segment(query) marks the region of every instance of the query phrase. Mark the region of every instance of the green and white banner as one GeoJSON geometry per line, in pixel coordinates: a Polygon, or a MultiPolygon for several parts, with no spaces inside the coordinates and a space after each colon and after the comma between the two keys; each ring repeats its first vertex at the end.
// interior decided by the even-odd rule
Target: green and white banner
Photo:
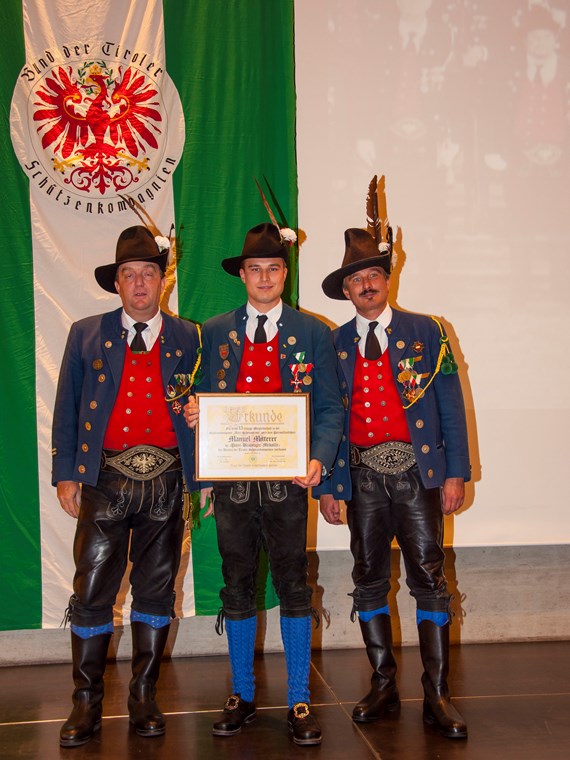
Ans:
{"type": "MultiPolygon", "coordinates": [[[[126,199],[135,199],[140,213],[147,214],[165,236],[173,224],[177,239],[175,280],[166,308],[198,323],[245,300],[241,282],[222,272],[220,259],[240,252],[246,230],[267,218],[253,178],[266,179],[289,225],[296,226],[297,206],[293,29],[293,0],[102,0],[96,4],[81,0],[3,0],[0,11],[3,44],[0,54],[0,97],[5,118],[0,125],[3,175],[1,193],[0,317],[3,327],[0,434],[1,581],[0,630],[59,626],[71,589],[74,522],[60,509],[50,482],[52,412],[59,367],[69,327],[77,319],[118,307],[120,301],[95,285],[93,268],[114,261],[116,240],[121,230],[140,221],[126,199]]],[[[180,615],[216,613],[221,577],[213,520],[202,518],[186,542],[176,606],[180,615]]],[[[116,608],[119,620],[129,609],[127,586],[116,608]]]]}

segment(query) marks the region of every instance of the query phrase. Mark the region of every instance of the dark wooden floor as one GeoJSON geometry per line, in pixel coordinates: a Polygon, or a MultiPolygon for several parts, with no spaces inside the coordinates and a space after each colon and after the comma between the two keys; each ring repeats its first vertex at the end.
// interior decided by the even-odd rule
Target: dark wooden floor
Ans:
{"type": "Polygon", "coordinates": [[[103,728],[94,739],[79,749],[59,749],[58,731],[70,708],[71,675],[69,665],[28,666],[0,669],[0,759],[86,758],[197,760],[211,758],[248,760],[292,757],[321,757],[330,760],[372,758],[387,760],[478,759],[563,760],[570,758],[570,641],[514,644],[469,645],[453,648],[451,685],[457,704],[469,724],[469,740],[446,740],[422,722],[419,654],[415,646],[397,650],[402,710],[376,723],[358,726],[349,719],[353,705],[367,690],[369,674],[363,650],[332,650],[312,653],[311,694],[325,735],[321,747],[300,748],[292,744],[286,728],[285,685],[286,678],[283,655],[274,654],[259,656],[256,662],[258,719],[233,738],[212,737],[210,727],[231,688],[226,657],[177,658],[163,663],[158,702],[169,718],[165,737],[142,739],[129,728],[126,706],[130,664],[123,661],[107,665],[103,728]]]}

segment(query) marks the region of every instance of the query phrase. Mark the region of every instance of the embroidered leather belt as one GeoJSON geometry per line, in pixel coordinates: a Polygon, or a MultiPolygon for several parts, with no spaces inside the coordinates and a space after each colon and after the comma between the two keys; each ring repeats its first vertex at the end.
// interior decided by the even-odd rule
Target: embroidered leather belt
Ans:
{"type": "Polygon", "coordinates": [[[381,474],[399,474],[408,470],[417,462],[411,443],[396,441],[390,441],[367,448],[350,444],[350,466],[355,467],[366,467],[381,474]]]}
{"type": "Polygon", "coordinates": [[[145,481],[150,480],[170,470],[176,470],[181,468],[179,448],[163,449],[149,445],[138,445],[122,451],[103,450],[101,471],[116,471],[128,477],[138,481],[145,481]]]}

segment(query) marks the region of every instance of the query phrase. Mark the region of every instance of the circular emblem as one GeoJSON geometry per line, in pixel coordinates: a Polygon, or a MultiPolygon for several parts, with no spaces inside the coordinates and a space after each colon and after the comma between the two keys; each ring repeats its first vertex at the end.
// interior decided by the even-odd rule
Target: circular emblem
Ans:
{"type": "Polygon", "coordinates": [[[304,373],[306,370],[306,365],[302,363],[298,365],[298,368],[299,372],[304,373]]]}
{"type": "Polygon", "coordinates": [[[303,384],[308,386],[309,385],[313,382],[311,377],[309,376],[305,376],[303,379],[303,384]]]}
{"type": "Polygon", "coordinates": [[[180,98],[163,62],[148,51],[135,49],[127,50],[102,38],[83,46],[55,45],[44,53],[42,69],[27,62],[21,71],[13,97],[11,118],[14,148],[23,169],[37,189],[69,212],[84,215],[107,215],[132,214],[126,194],[142,204],[154,201],[171,183],[167,182],[179,160],[184,144],[184,118],[180,98]],[[160,76],[153,75],[159,69],[160,76]]]}
{"type": "Polygon", "coordinates": [[[237,337],[237,332],[234,330],[233,330],[229,332],[229,337],[231,340],[235,340],[237,337]]]}
{"type": "Polygon", "coordinates": [[[220,380],[224,378],[225,376],[225,371],[222,369],[217,371],[217,378],[220,380]]]}
{"type": "Polygon", "coordinates": [[[402,349],[405,347],[405,343],[403,340],[399,340],[398,342],[397,340],[396,346],[398,349],[402,349]]]}
{"type": "Polygon", "coordinates": [[[347,357],[347,352],[343,351],[339,353],[339,356],[341,360],[345,360],[347,357]]]}
{"type": "Polygon", "coordinates": [[[99,370],[102,369],[103,365],[103,361],[101,359],[97,359],[93,361],[92,365],[95,370],[99,370]]]}
{"type": "Polygon", "coordinates": [[[289,336],[287,339],[288,344],[291,345],[295,345],[296,343],[297,342],[295,337],[293,336],[289,336]]]}

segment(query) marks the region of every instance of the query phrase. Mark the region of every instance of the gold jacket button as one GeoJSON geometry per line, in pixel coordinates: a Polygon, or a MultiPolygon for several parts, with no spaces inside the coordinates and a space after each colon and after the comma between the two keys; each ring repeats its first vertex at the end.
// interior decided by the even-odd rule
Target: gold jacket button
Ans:
{"type": "Polygon", "coordinates": [[[78,470],[81,474],[85,473],[86,469],[84,465],[80,465],[78,466],[78,470]]]}
{"type": "Polygon", "coordinates": [[[342,484],[338,484],[337,487],[337,492],[341,493],[344,490],[342,484]]]}
{"type": "Polygon", "coordinates": [[[426,444],[424,445],[423,445],[421,449],[422,453],[426,454],[429,453],[430,449],[430,446],[426,444]]]}
{"type": "Polygon", "coordinates": [[[419,419],[418,419],[415,424],[418,429],[422,429],[424,427],[424,423],[423,420],[419,419]]]}
{"type": "Polygon", "coordinates": [[[432,468],[428,469],[427,474],[429,478],[433,478],[434,474],[434,472],[432,468]]]}
{"type": "Polygon", "coordinates": [[[90,422],[86,422],[85,425],[85,429],[88,431],[90,431],[92,426],[90,422]]]}
{"type": "Polygon", "coordinates": [[[85,444],[82,444],[81,448],[83,452],[88,452],[88,445],[84,443],[85,444]]]}
{"type": "Polygon", "coordinates": [[[92,410],[96,409],[98,404],[96,404],[98,403],[94,400],[90,402],[90,407],[92,410]]]}

